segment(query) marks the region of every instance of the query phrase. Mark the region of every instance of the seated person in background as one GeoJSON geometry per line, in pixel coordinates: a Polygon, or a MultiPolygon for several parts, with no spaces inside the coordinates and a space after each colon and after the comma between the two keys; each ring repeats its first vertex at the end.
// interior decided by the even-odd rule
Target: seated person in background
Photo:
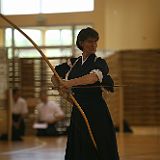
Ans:
{"type": "MultiPolygon", "coordinates": [[[[22,136],[24,136],[25,132],[25,119],[28,112],[28,108],[27,103],[25,99],[21,97],[20,90],[19,88],[13,88],[12,91],[12,96],[13,94],[12,100],[13,98],[13,104],[11,109],[12,119],[12,133],[11,137],[13,141],[20,141],[22,140],[22,136]]],[[[8,134],[5,133],[1,135],[0,139],[3,140],[7,140],[8,138],[8,134]]],[[[9,99],[9,93],[7,89],[6,94],[7,99],[9,99]]]]}
{"type": "Polygon", "coordinates": [[[13,94],[13,99],[12,116],[12,139],[15,140],[22,140],[22,136],[26,135],[25,134],[25,119],[28,113],[28,108],[26,100],[23,98],[21,96],[19,88],[15,88],[12,90],[13,94]]]}
{"type": "Polygon", "coordinates": [[[53,136],[58,135],[58,133],[55,126],[57,122],[65,118],[64,113],[61,109],[59,104],[54,101],[49,101],[45,91],[41,91],[40,93],[40,97],[41,101],[36,107],[38,113],[37,114],[37,122],[39,123],[46,124],[46,127],[43,128],[39,127],[34,127],[37,128],[37,132],[36,135],[39,136],[53,136]]]}
{"type": "MultiPolygon", "coordinates": [[[[123,132],[128,133],[133,133],[133,131],[128,122],[126,122],[128,121],[124,119],[123,122],[123,132]]],[[[115,126],[116,133],[117,132],[119,132],[120,131],[119,126],[115,126]]]]}

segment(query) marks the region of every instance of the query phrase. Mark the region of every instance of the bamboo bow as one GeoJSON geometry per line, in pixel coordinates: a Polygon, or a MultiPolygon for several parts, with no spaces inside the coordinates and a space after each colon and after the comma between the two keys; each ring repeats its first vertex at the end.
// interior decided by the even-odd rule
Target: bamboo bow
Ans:
{"type": "MultiPolygon", "coordinates": [[[[48,59],[43,52],[33,40],[26,34],[16,25],[8,19],[3,15],[0,12],[0,16],[7,22],[16,29],[32,43],[32,44],[38,51],[41,55],[44,60],[48,65],[52,71],[59,82],[61,85],[62,80],[58,74],[55,69],[51,64],[48,59]]],[[[94,146],[97,151],[97,145],[95,140],[90,126],[87,118],[84,112],[76,100],[71,93],[69,93],[69,97],[73,102],[73,104],[75,104],[80,112],[85,122],[90,136],[94,146]]]]}

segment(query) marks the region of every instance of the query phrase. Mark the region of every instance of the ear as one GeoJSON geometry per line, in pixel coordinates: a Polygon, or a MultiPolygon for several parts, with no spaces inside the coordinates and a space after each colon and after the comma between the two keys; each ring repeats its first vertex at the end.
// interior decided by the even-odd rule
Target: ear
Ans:
{"type": "Polygon", "coordinates": [[[83,41],[80,41],[80,46],[83,47],[83,41]]]}

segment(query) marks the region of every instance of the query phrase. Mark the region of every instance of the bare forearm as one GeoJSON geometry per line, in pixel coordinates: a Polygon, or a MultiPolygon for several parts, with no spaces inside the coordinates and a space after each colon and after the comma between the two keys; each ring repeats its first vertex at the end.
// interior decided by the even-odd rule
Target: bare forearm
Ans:
{"type": "Polygon", "coordinates": [[[97,75],[95,73],[92,73],[85,75],[81,77],[75,78],[68,81],[66,82],[69,84],[66,84],[70,87],[81,85],[84,85],[91,84],[95,83],[98,79],[97,75]]]}

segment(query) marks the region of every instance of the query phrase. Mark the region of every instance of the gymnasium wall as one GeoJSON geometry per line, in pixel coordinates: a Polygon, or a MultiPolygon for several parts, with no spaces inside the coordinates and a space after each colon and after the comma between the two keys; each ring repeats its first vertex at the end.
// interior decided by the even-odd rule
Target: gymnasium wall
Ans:
{"type": "Polygon", "coordinates": [[[105,48],[109,50],[113,50],[136,49],[160,48],[160,29],[159,31],[160,25],[160,9],[159,11],[160,1],[158,0],[106,0],[105,15],[105,37],[106,39],[105,44],[105,48]]]}
{"type": "Polygon", "coordinates": [[[135,126],[139,125],[148,126],[156,126],[160,125],[160,98],[159,100],[160,94],[160,71],[159,67],[160,61],[160,50],[156,49],[152,50],[135,50],[117,51],[112,55],[105,58],[110,68],[110,73],[115,83],[115,91],[113,94],[105,95],[107,101],[111,112],[113,116],[114,122],[119,122],[123,115],[123,119],[127,120],[130,124],[135,126]]]}
{"type": "MultiPolygon", "coordinates": [[[[19,26],[37,26],[41,25],[46,26],[65,25],[72,24],[84,24],[88,23],[93,25],[97,29],[100,34],[100,38],[98,46],[100,50],[108,49],[106,50],[133,49],[160,48],[159,40],[160,42],[160,9],[159,11],[160,1],[158,0],[127,0],[95,0],[95,8],[94,12],[74,13],[57,14],[35,15],[11,16],[7,17],[19,26]]],[[[0,18],[0,28],[9,25],[0,18]]],[[[2,39],[0,38],[0,44],[2,44],[2,39]]],[[[2,33],[0,31],[0,37],[2,33]]]]}
{"type": "Polygon", "coordinates": [[[3,31],[4,30],[0,29],[0,48],[3,44],[3,31]]]}

